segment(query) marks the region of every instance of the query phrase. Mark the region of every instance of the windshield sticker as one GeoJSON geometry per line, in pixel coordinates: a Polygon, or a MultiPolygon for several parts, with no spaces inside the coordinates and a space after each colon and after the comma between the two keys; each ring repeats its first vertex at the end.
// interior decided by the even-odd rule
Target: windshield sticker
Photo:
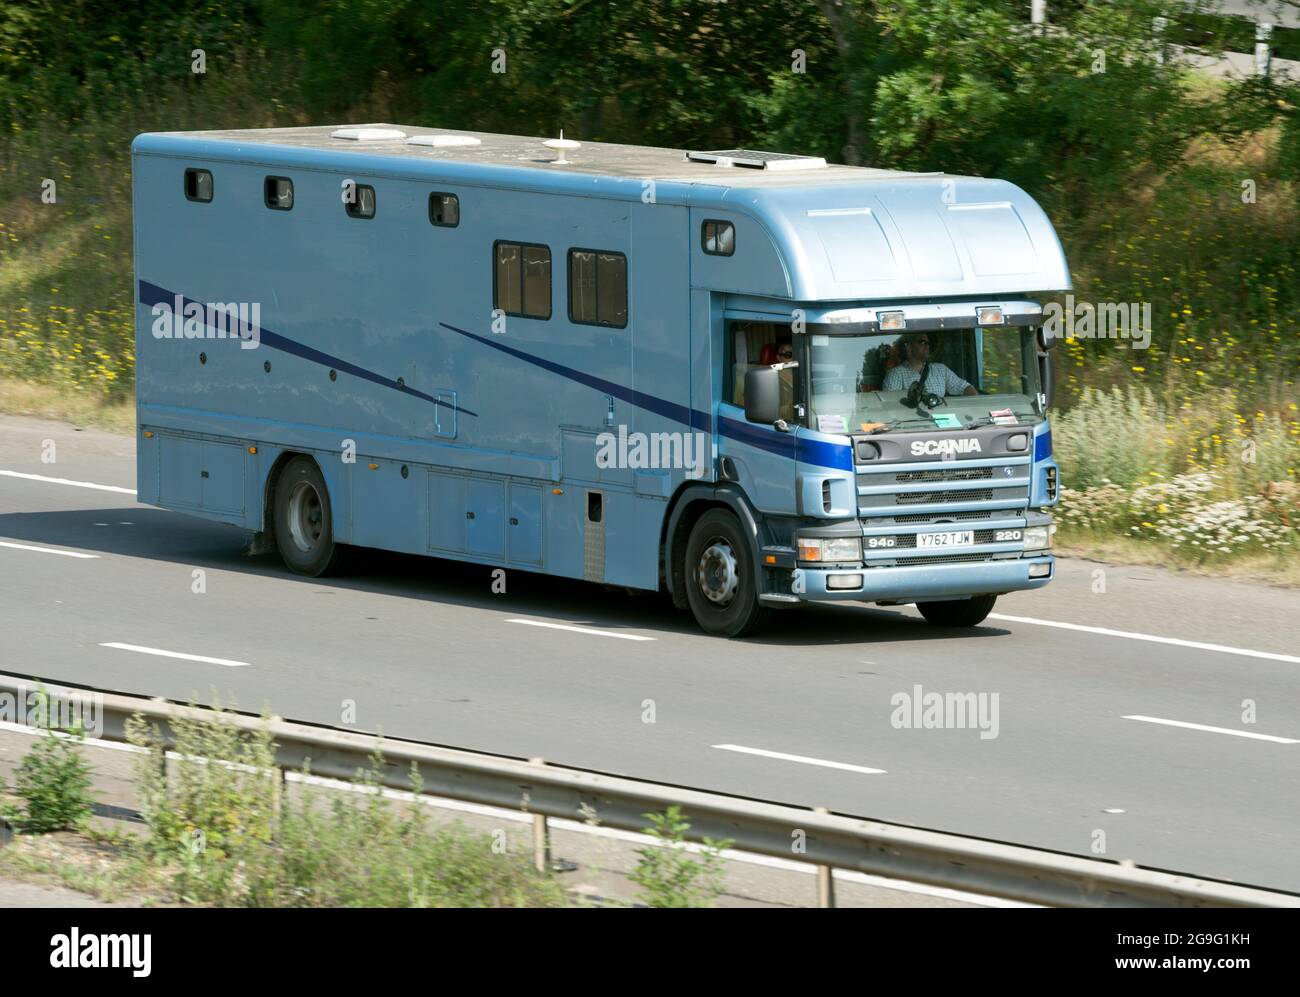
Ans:
{"type": "Polygon", "coordinates": [[[936,426],[943,428],[961,428],[961,421],[955,414],[949,413],[938,413],[933,415],[933,420],[936,426]]]}
{"type": "Polygon", "coordinates": [[[842,433],[847,432],[847,428],[846,417],[842,414],[833,414],[829,415],[817,415],[817,427],[819,431],[830,433],[842,433]]]}
{"type": "Polygon", "coordinates": [[[999,425],[1016,425],[1019,421],[1010,408],[1006,409],[996,410],[989,410],[989,416],[993,423],[999,425]]]}

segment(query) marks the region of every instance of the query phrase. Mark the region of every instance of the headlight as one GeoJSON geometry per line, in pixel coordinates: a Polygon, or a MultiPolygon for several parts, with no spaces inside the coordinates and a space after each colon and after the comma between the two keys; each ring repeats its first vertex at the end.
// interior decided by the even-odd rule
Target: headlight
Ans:
{"type": "Polygon", "coordinates": [[[835,562],[859,562],[862,558],[860,538],[802,538],[798,539],[799,561],[828,563],[835,562]]]}
{"type": "Polygon", "coordinates": [[[1049,527],[1044,526],[1040,527],[1029,527],[1024,530],[1024,547],[1025,551],[1048,549],[1050,545],[1049,527]]]}

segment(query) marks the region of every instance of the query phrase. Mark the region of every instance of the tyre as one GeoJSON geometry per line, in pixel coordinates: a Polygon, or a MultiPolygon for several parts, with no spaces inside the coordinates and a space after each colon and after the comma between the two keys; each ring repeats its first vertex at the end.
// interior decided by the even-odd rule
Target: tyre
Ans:
{"type": "Polygon", "coordinates": [[[281,471],[275,484],[273,514],[276,546],[285,565],[295,573],[314,577],[326,574],[337,569],[341,561],[343,545],[334,543],[332,532],[332,513],[328,490],[322,475],[314,460],[301,454],[289,461],[281,471]]]}
{"type": "Polygon", "coordinates": [[[771,610],[759,604],[751,543],[733,513],[722,509],[711,509],[702,515],[692,528],[685,550],[683,569],[688,604],[699,626],[707,633],[718,636],[739,637],[758,633],[769,621],[771,610]]]}
{"type": "Polygon", "coordinates": [[[997,595],[982,595],[964,599],[918,603],[917,608],[929,623],[937,626],[954,627],[971,627],[982,623],[993,609],[997,595]]]}

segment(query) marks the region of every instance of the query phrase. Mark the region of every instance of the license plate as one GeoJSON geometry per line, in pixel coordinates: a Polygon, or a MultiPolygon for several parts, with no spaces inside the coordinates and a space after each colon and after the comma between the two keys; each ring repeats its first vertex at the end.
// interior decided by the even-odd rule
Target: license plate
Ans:
{"type": "Polygon", "coordinates": [[[918,535],[917,542],[918,548],[942,548],[974,545],[974,531],[955,531],[949,532],[923,533],[918,535]]]}

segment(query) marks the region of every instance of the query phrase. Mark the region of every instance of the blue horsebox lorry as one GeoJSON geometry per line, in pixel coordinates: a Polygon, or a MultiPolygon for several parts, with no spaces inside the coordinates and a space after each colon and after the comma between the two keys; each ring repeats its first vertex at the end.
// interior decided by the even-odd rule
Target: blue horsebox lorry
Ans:
{"type": "Polygon", "coordinates": [[[143,134],[133,142],[140,501],[250,529],[295,572],[316,576],[334,568],[345,545],[409,552],[670,594],[709,633],[736,637],[758,631],[774,609],[833,600],[915,605],[931,624],[968,627],[984,620],[999,594],[1046,585],[1054,573],[1049,514],[1059,487],[1049,428],[1052,343],[1037,296],[1072,286],[1055,230],[1034,200],[1006,181],[828,165],[818,158],[740,150],[698,152],[381,125],[143,134]]]}

